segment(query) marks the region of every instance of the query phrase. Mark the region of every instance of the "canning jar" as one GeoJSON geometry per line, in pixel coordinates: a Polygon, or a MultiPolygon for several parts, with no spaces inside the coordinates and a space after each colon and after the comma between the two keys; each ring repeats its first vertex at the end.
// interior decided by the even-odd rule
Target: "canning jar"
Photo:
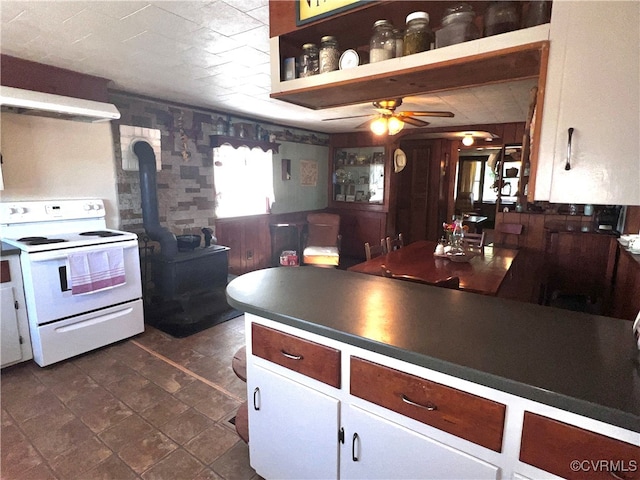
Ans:
{"type": "Polygon", "coordinates": [[[523,21],[523,27],[530,27],[550,22],[551,8],[550,2],[543,0],[535,0],[530,2],[529,1],[528,9],[523,21]]]}
{"type": "Polygon", "coordinates": [[[433,34],[429,26],[429,16],[426,12],[418,11],[410,14],[406,17],[406,26],[403,45],[403,55],[409,55],[429,50],[433,41],[433,34]]]}
{"type": "Polygon", "coordinates": [[[519,25],[519,16],[514,2],[510,1],[494,1],[489,4],[485,13],[485,36],[490,36],[516,30],[519,25]]]}
{"type": "Polygon", "coordinates": [[[438,48],[463,42],[476,39],[480,37],[480,33],[474,22],[475,17],[475,13],[470,5],[466,3],[461,3],[446,9],[442,21],[442,25],[435,35],[435,46],[438,48]]]}
{"type": "Polygon", "coordinates": [[[395,44],[394,57],[402,57],[403,55],[404,34],[403,30],[393,28],[393,36],[395,40],[395,44]]]}
{"type": "Polygon", "coordinates": [[[319,72],[319,52],[317,46],[311,42],[303,45],[299,63],[299,77],[306,77],[318,74],[319,72]]]}
{"type": "Polygon", "coordinates": [[[331,71],[338,70],[340,54],[338,48],[338,42],[334,36],[325,36],[321,38],[321,46],[319,52],[319,72],[323,73],[331,71]]]}
{"type": "Polygon", "coordinates": [[[395,40],[393,34],[393,25],[387,20],[379,20],[374,23],[373,32],[370,41],[369,63],[373,63],[393,58],[395,49],[395,40]]]}

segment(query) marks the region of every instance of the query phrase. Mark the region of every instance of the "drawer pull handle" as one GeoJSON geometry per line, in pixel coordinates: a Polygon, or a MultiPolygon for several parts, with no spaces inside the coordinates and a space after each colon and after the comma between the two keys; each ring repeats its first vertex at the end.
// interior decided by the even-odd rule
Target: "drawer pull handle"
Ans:
{"type": "Polygon", "coordinates": [[[433,403],[429,402],[425,405],[418,403],[415,402],[411,400],[403,394],[402,395],[402,401],[410,405],[428,410],[429,411],[433,411],[437,410],[437,406],[433,403]]]}
{"type": "Polygon", "coordinates": [[[287,358],[293,360],[302,360],[304,356],[300,355],[294,355],[287,352],[283,350],[281,350],[281,354],[287,358]]]}
{"type": "Polygon", "coordinates": [[[567,155],[565,169],[567,171],[571,169],[570,161],[571,161],[572,139],[573,131],[574,133],[574,128],[569,128],[568,131],[568,136],[567,155]]]}
{"type": "Polygon", "coordinates": [[[355,462],[359,461],[359,459],[357,455],[356,454],[356,442],[357,440],[359,444],[359,437],[357,433],[353,433],[352,446],[352,461],[355,462]]]}
{"type": "Polygon", "coordinates": [[[260,401],[259,403],[260,397],[260,392],[259,387],[254,388],[253,397],[253,402],[254,410],[259,411],[260,409],[260,401]]]}

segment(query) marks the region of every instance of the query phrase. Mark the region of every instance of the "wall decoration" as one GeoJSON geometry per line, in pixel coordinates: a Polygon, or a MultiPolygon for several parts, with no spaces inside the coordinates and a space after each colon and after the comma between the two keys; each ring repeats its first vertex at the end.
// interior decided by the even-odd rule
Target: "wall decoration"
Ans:
{"type": "Polygon", "coordinates": [[[286,181],[291,179],[291,160],[289,159],[284,159],[284,157],[281,161],[281,171],[282,169],[281,177],[283,181],[286,181]]]}
{"type": "Polygon", "coordinates": [[[344,11],[355,6],[361,0],[323,0],[322,2],[315,0],[298,0],[296,5],[297,15],[296,22],[298,26],[323,18],[331,16],[344,11]]]}
{"type": "Polygon", "coordinates": [[[316,186],[318,177],[318,165],[316,161],[308,160],[300,160],[300,180],[302,186],[316,186]]]}

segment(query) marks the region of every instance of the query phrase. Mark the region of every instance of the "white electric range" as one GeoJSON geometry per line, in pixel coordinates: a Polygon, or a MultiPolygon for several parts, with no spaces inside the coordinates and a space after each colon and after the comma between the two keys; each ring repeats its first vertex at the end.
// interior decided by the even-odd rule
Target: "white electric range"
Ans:
{"type": "Polygon", "coordinates": [[[20,259],[34,359],[40,366],[45,366],[144,332],[144,322],[139,254],[137,234],[106,228],[104,201],[100,199],[72,199],[74,200],[12,202],[0,203],[0,236],[2,241],[20,249],[20,259]],[[75,273],[70,270],[71,260],[75,273]]]}

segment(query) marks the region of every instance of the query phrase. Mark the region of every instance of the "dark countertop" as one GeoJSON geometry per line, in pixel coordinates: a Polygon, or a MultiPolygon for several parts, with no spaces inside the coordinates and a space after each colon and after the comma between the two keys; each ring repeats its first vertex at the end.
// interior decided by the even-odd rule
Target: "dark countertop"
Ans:
{"type": "Polygon", "coordinates": [[[640,367],[631,328],[632,322],[458,291],[339,270],[308,267],[277,267],[251,272],[236,278],[227,287],[227,301],[235,308],[336,340],[588,417],[635,431],[640,433],[640,367]]]}
{"type": "Polygon", "coordinates": [[[19,248],[12,245],[10,245],[4,242],[0,242],[0,256],[17,255],[21,252],[19,248]]]}

